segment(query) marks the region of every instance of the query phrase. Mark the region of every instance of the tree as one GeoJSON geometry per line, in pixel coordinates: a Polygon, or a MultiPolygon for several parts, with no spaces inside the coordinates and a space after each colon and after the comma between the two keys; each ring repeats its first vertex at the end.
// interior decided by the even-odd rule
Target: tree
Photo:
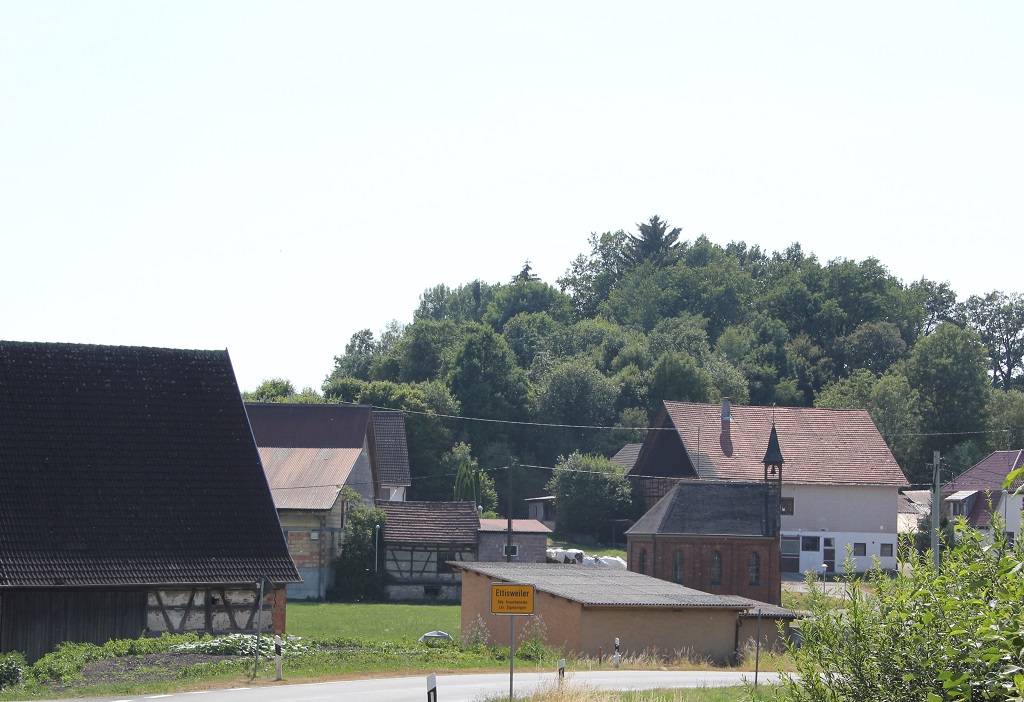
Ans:
{"type": "Polygon", "coordinates": [[[542,431],[543,440],[536,442],[544,449],[540,459],[546,461],[573,450],[597,451],[593,441],[600,441],[606,432],[600,430],[577,428],[581,426],[604,427],[610,426],[615,421],[618,387],[614,380],[606,377],[596,368],[584,359],[569,359],[554,366],[539,382],[536,389],[537,418],[544,423],[570,425],[575,427],[546,427],[542,431]]]}
{"type": "MultiPolygon", "coordinates": [[[[488,327],[481,325],[467,325],[460,343],[453,354],[447,376],[448,385],[460,404],[463,412],[466,416],[482,419],[495,419],[515,422],[527,420],[527,402],[529,391],[529,382],[525,371],[518,366],[514,355],[505,340],[488,327]]],[[[509,435],[507,426],[474,422],[464,429],[464,438],[478,449],[486,444],[507,439],[509,435]]]]}
{"type": "Polygon", "coordinates": [[[926,452],[938,450],[944,453],[955,445],[988,428],[987,407],[989,381],[986,370],[986,356],[981,340],[975,332],[961,328],[951,323],[944,323],[931,335],[920,339],[912,350],[907,365],[907,377],[911,386],[920,393],[922,424],[925,433],[930,434],[924,446],[926,452]]]}
{"type": "Polygon", "coordinates": [[[561,534],[587,537],[597,534],[600,524],[609,520],[630,517],[631,492],[622,467],[603,457],[574,453],[567,457],[560,458],[547,485],[547,490],[554,496],[558,511],[558,529],[561,534]]]}
{"type": "Polygon", "coordinates": [[[439,379],[446,353],[451,353],[459,338],[458,324],[449,319],[436,320],[426,317],[407,326],[400,340],[396,343],[394,352],[398,360],[399,369],[398,379],[403,382],[413,382],[439,379]]]}
{"type": "Polygon", "coordinates": [[[596,315],[601,302],[607,299],[609,295],[623,275],[627,266],[626,255],[629,236],[622,230],[600,234],[592,233],[589,238],[591,252],[589,256],[578,255],[564,275],[556,280],[561,290],[571,296],[576,313],[583,318],[591,318],[596,315]]]}
{"type": "Polygon", "coordinates": [[[697,364],[696,360],[691,355],[680,352],[666,352],[660,356],[653,368],[650,384],[648,411],[653,414],[664,400],[703,402],[710,402],[714,393],[714,387],[711,375],[697,364]]]}
{"type": "Polygon", "coordinates": [[[378,345],[372,331],[367,328],[354,333],[347,344],[343,355],[335,357],[335,368],[325,383],[336,377],[349,377],[366,381],[370,380],[370,371],[374,358],[378,352],[378,345]]]}
{"type": "Polygon", "coordinates": [[[659,267],[672,263],[677,252],[677,241],[682,228],[674,228],[670,230],[667,222],[661,220],[659,216],[654,215],[645,223],[637,223],[638,235],[628,235],[626,254],[626,259],[631,266],[636,266],[643,262],[650,262],[659,267]]]}
{"type": "Polygon", "coordinates": [[[345,503],[345,525],[342,536],[342,552],[335,562],[335,583],[329,593],[331,599],[354,602],[365,601],[384,601],[387,597],[386,584],[386,571],[383,560],[383,535],[377,533],[377,525],[383,531],[386,527],[386,513],[382,509],[369,507],[363,504],[358,494],[349,489],[341,496],[345,503]]]}
{"type": "Polygon", "coordinates": [[[879,378],[864,369],[857,369],[847,377],[831,383],[824,388],[815,400],[815,407],[839,409],[866,409],[888,445],[891,452],[912,483],[927,482],[928,478],[921,453],[921,419],[919,411],[920,398],[918,392],[912,388],[904,374],[888,373],[879,378]]]}
{"type": "Polygon", "coordinates": [[[1003,540],[1001,518],[995,517],[992,542],[959,521],[954,542],[945,550],[939,572],[933,568],[930,554],[912,559],[912,566],[894,578],[875,570],[864,580],[852,578],[841,606],[825,596],[811,577],[810,614],[803,619],[801,646],[789,649],[796,671],[782,674],[782,686],[773,693],[773,699],[791,702],[833,702],[840,700],[883,702],[899,699],[939,702],[943,700],[1020,700],[1024,694],[1024,637],[1024,581],[1018,573],[1024,566],[1024,551],[1003,540]]]}
{"type": "Polygon", "coordinates": [[[454,492],[454,501],[471,501],[484,513],[495,514],[497,509],[497,496],[494,479],[481,469],[477,460],[472,456],[470,446],[460,441],[447,453],[441,459],[442,470],[446,473],[455,475],[454,492]]]}
{"type": "Polygon", "coordinates": [[[897,326],[887,321],[861,323],[850,335],[837,340],[836,345],[838,359],[847,372],[860,368],[866,369],[877,375],[883,373],[892,365],[906,356],[907,346],[897,326]]]}
{"type": "Polygon", "coordinates": [[[964,314],[969,325],[979,334],[987,352],[994,384],[1007,392],[1024,373],[1024,297],[1019,294],[1006,295],[998,290],[983,296],[971,296],[964,305],[964,314]]]}
{"type": "Polygon", "coordinates": [[[522,280],[516,279],[513,283],[497,287],[483,316],[483,321],[500,333],[510,319],[520,314],[546,313],[561,324],[570,323],[572,315],[572,303],[570,298],[555,287],[534,279],[522,280]]]}
{"type": "Polygon", "coordinates": [[[312,387],[305,387],[296,392],[292,383],[288,380],[279,378],[265,380],[253,391],[242,392],[242,399],[246,402],[311,404],[319,404],[324,402],[323,396],[312,387]]]}

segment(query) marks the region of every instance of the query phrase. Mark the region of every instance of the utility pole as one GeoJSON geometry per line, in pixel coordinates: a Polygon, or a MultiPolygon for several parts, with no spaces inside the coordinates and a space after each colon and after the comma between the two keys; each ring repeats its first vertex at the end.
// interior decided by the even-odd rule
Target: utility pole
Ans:
{"type": "Polygon", "coordinates": [[[931,545],[934,569],[938,574],[940,567],[940,494],[940,473],[941,457],[939,451],[933,451],[933,484],[932,513],[932,522],[931,545]]]}

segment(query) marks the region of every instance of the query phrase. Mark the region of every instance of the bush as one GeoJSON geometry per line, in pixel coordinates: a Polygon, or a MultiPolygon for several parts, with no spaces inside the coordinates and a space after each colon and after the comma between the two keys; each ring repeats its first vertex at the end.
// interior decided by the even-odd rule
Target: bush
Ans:
{"type": "Polygon", "coordinates": [[[27,666],[24,656],[18,652],[13,652],[5,654],[0,654],[0,689],[7,687],[19,685],[24,681],[25,670],[27,666]]]}
{"type": "MultiPolygon", "coordinates": [[[[998,536],[992,542],[960,521],[956,527],[956,543],[945,550],[939,572],[933,570],[930,554],[912,559],[904,575],[888,576],[876,568],[864,580],[852,578],[841,608],[827,601],[811,578],[810,614],[803,623],[803,646],[790,650],[798,674],[783,674],[783,685],[775,692],[776,699],[798,702],[831,702],[835,700],[888,701],[895,698],[933,702],[948,700],[1020,700],[1024,692],[1024,557],[1021,545],[1012,546],[998,536]]],[[[993,534],[1004,533],[998,517],[991,524],[993,534]]]]}

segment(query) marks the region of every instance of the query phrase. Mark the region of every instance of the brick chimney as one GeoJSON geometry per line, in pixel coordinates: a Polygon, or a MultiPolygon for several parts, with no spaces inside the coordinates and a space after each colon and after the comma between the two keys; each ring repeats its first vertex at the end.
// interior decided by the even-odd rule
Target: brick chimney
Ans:
{"type": "Polygon", "coordinates": [[[731,439],[731,424],[732,424],[730,399],[723,396],[721,408],[721,425],[720,444],[724,455],[731,458],[733,451],[733,445],[731,439]]]}

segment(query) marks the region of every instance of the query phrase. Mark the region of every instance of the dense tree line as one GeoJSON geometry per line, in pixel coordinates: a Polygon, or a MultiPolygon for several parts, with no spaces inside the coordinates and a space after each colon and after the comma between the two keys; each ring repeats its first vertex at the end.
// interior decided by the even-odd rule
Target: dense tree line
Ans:
{"type": "MultiPolygon", "coordinates": [[[[797,244],[771,254],[740,241],[718,246],[703,236],[688,242],[665,221],[653,216],[632,234],[622,231],[590,235],[590,253],[578,255],[554,286],[535,277],[528,261],[507,283],[470,282],[452,289],[442,284],[424,291],[409,325],[393,322],[378,335],[367,329],[354,333],[319,392],[308,388],[298,393],[285,380],[266,381],[252,398],[356,402],[407,410],[414,499],[452,499],[456,480],[452,451],[467,451],[493,479],[503,505],[506,475],[495,471],[514,461],[525,466],[549,466],[574,453],[609,456],[627,442],[639,440],[664,399],[715,402],[726,395],[739,404],[867,408],[911,482],[925,482],[933,450],[941,450],[956,473],[990,450],[1024,445],[1024,297],[997,291],[960,302],[948,284],[924,279],[904,285],[878,259],[820,261],[797,244]]],[[[515,498],[540,494],[553,475],[548,468],[521,468],[515,498]]]]}

